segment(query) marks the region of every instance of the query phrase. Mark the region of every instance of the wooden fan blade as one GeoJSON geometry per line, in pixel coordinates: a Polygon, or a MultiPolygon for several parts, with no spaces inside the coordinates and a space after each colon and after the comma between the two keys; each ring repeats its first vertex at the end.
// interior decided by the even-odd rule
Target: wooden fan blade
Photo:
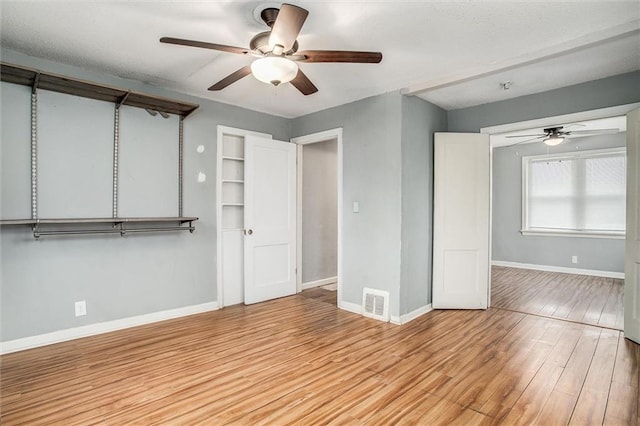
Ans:
{"type": "Polygon", "coordinates": [[[246,76],[251,74],[251,67],[252,66],[248,65],[242,68],[241,68],[208,88],[208,90],[213,91],[218,91],[223,89],[246,76]]]}
{"type": "Polygon", "coordinates": [[[382,53],[378,52],[345,51],[317,50],[306,50],[308,51],[297,52],[295,56],[302,56],[305,58],[298,60],[301,62],[316,62],[367,63],[380,63],[382,59],[382,53]]]}
{"type": "Polygon", "coordinates": [[[275,22],[272,27],[269,40],[269,44],[272,48],[277,45],[282,46],[284,52],[291,50],[309,13],[308,11],[300,7],[288,4],[283,4],[280,8],[275,22]]]}
{"type": "Polygon", "coordinates": [[[168,37],[162,37],[159,42],[165,43],[172,44],[195,47],[215,50],[232,53],[239,54],[247,54],[251,50],[243,48],[212,43],[197,41],[168,37]]]}
{"type": "Polygon", "coordinates": [[[313,84],[305,74],[299,69],[297,74],[295,78],[290,83],[295,87],[304,95],[309,95],[314,93],[318,91],[317,87],[313,84]]]}

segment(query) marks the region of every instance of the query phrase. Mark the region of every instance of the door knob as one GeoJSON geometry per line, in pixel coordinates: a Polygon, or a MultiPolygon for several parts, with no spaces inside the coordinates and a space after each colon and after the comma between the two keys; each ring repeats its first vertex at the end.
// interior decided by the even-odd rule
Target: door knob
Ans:
{"type": "Polygon", "coordinates": [[[253,231],[252,229],[249,229],[245,231],[245,235],[252,235],[253,231]]]}

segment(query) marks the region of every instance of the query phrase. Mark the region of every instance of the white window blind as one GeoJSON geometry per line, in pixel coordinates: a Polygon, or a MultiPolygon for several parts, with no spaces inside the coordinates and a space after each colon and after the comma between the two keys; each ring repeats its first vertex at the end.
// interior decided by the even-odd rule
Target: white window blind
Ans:
{"type": "Polygon", "coordinates": [[[528,157],[523,157],[523,233],[531,232],[583,234],[623,235],[625,230],[626,182],[626,154],[624,148],[528,157]]]}

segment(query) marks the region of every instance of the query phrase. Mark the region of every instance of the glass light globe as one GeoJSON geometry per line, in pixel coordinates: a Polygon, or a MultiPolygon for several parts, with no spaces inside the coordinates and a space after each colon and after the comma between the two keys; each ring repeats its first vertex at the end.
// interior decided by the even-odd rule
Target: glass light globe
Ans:
{"type": "Polygon", "coordinates": [[[282,83],[288,82],[294,79],[298,72],[298,65],[294,62],[283,57],[271,56],[269,57],[261,58],[254,61],[251,65],[252,74],[260,81],[277,86],[282,83]]]}
{"type": "Polygon", "coordinates": [[[563,142],[564,138],[557,136],[551,136],[548,138],[544,139],[544,143],[549,146],[554,146],[558,145],[563,142]]]}

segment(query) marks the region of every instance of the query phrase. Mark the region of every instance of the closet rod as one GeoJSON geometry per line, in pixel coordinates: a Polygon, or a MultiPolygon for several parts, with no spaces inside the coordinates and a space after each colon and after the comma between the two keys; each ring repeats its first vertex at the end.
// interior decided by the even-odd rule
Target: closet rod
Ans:
{"type": "Polygon", "coordinates": [[[63,230],[41,231],[34,231],[34,237],[38,238],[42,236],[71,235],[107,234],[119,233],[122,237],[128,233],[164,232],[169,231],[180,231],[187,230],[194,233],[195,227],[191,226],[187,227],[177,227],[159,228],[149,228],[127,229],[101,229],[79,230],[63,230]]]}

